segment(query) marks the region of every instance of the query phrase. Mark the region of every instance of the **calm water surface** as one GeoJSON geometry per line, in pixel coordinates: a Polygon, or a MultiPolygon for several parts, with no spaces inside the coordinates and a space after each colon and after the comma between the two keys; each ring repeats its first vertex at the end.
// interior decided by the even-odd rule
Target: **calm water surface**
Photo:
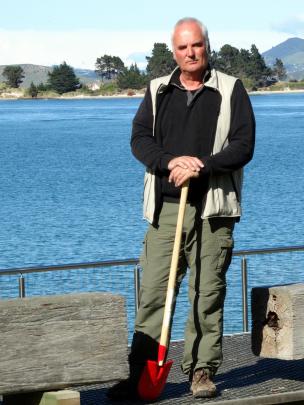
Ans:
{"type": "MultiPolygon", "coordinates": [[[[0,176],[1,214],[0,237],[0,268],[4,268],[139,257],[146,225],[142,218],[142,183],[144,168],[131,154],[129,145],[131,122],[141,99],[124,99],[54,100],[34,100],[0,101],[0,176]]],[[[302,214],[304,203],[303,157],[304,153],[304,94],[276,94],[251,96],[257,123],[257,136],[255,157],[246,168],[243,201],[244,215],[235,232],[236,249],[266,247],[303,244],[303,225],[302,214]]],[[[279,255],[274,259],[250,259],[249,285],[300,281],[304,275],[303,254],[290,256],[279,255]]],[[[235,259],[228,274],[227,320],[226,331],[237,330],[240,326],[240,282],[239,259],[235,259]]],[[[177,317],[185,317],[183,305],[177,311],[177,317]]]]}

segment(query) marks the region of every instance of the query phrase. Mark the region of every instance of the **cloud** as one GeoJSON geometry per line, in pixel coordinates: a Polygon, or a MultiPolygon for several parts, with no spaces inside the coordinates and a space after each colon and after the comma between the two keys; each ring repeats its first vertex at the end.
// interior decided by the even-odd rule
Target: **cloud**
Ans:
{"type": "Polygon", "coordinates": [[[290,37],[287,33],[272,31],[260,30],[258,31],[246,30],[238,31],[223,31],[209,32],[210,40],[211,44],[211,48],[217,51],[225,44],[229,44],[239,49],[250,49],[252,44],[256,45],[260,53],[264,52],[284,41],[290,37]]]}
{"type": "MultiPolygon", "coordinates": [[[[171,46],[170,31],[127,31],[83,30],[60,31],[10,30],[0,30],[0,65],[30,63],[48,66],[57,65],[65,61],[70,65],[76,68],[83,68],[94,69],[97,57],[107,54],[120,57],[127,66],[136,62],[140,69],[144,68],[146,64],[145,56],[150,55],[155,42],[165,43],[171,46]]],[[[211,48],[217,50],[226,43],[239,48],[249,49],[252,43],[256,44],[261,53],[289,38],[287,33],[273,31],[216,31],[210,32],[211,48]]]]}
{"type": "Polygon", "coordinates": [[[151,49],[144,52],[134,52],[128,55],[125,61],[126,66],[131,66],[129,65],[137,63],[135,64],[139,67],[138,68],[143,70],[146,68],[147,62],[146,57],[151,55],[152,49],[151,49]]]}
{"type": "Polygon", "coordinates": [[[277,31],[279,32],[283,32],[288,33],[292,35],[298,35],[302,37],[304,33],[304,14],[299,14],[301,15],[294,16],[287,19],[276,24],[273,24],[272,28],[277,31]]]}
{"type": "Polygon", "coordinates": [[[131,53],[146,53],[146,49],[152,49],[154,42],[167,42],[170,37],[169,33],[158,31],[133,32],[105,31],[97,30],[53,31],[45,31],[23,30],[18,31],[6,30],[0,30],[0,65],[28,63],[39,64],[48,66],[53,65],[57,65],[64,61],[75,67],[94,69],[96,58],[107,53],[114,56],[119,56],[122,60],[126,61],[131,53]]]}

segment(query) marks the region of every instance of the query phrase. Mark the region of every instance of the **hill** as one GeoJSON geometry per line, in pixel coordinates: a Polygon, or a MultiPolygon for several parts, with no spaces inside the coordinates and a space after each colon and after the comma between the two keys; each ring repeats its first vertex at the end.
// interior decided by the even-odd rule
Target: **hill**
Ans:
{"type": "Polygon", "coordinates": [[[304,39],[294,37],[296,38],[291,38],[279,44],[267,51],[261,54],[265,60],[266,64],[270,66],[274,64],[276,57],[282,60],[287,71],[289,79],[295,79],[299,80],[304,78],[304,39]]]}
{"type": "Polygon", "coordinates": [[[74,71],[77,77],[79,77],[80,80],[85,83],[90,82],[97,81],[95,80],[100,80],[100,77],[96,74],[94,70],[84,69],[74,68],[74,71]]]}
{"type": "MultiPolygon", "coordinates": [[[[51,71],[51,67],[41,66],[42,65],[24,64],[20,64],[20,65],[24,71],[25,77],[22,82],[21,87],[29,87],[31,82],[32,82],[37,85],[41,83],[45,83],[47,81],[48,77],[48,72],[51,71]]],[[[4,69],[6,65],[0,65],[0,82],[2,82],[6,80],[3,76],[2,74],[4,69]]]]}
{"type": "MultiPolygon", "coordinates": [[[[48,74],[52,69],[52,67],[42,66],[43,65],[25,64],[20,64],[24,72],[25,77],[20,87],[24,88],[28,88],[32,81],[36,85],[42,83],[46,83],[48,79],[48,74]]],[[[94,82],[100,80],[96,74],[94,70],[84,69],[74,69],[76,76],[79,77],[81,82],[86,84],[94,82]]],[[[0,65],[0,82],[5,81],[5,78],[1,75],[6,65],[0,65]]]]}

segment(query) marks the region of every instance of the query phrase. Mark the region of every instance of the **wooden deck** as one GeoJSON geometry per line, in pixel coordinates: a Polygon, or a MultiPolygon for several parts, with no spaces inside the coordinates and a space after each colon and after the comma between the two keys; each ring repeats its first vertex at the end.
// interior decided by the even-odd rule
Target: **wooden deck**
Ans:
{"type": "MultiPolygon", "coordinates": [[[[171,344],[169,358],[173,359],[174,363],[163,394],[154,404],[185,404],[202,403],[226,405],[275,404],[289,403],[304,404],[304,360],[289,360],[265,359],[254,356],[251,351],[251,334],[239,334],[224,337],[224,361],[216,376],[215,380],[218,390],[218,397],[211,399],[194,399],[189,391],[189,384],[186,376],[180,371],[180,361],[183,349],[183,342],[176,342],[171,344]]],[[[81,393],[81,405],[102,405],[111,403],[106,396],[106,390],[113,384],[104,384],[87,387],[78,387],[81,393]]],[[[122,401],[126,404],[139,404],[139,401],[122,401]]]]}
{"type": "MultiPolygon", "coordinates": [[[[251,351],[251,334],[240,334],[224,337],[224,360],[214,380],[218,389],[218,397],[210,399],[194,399],[189,391],[189,384],[186,376],[180,371],[180,364],[183,348],[183,342],[171,342],[169,357],[174,361],[163,395],[153,404],[171,405],[180,404],[199,404],[203,403],[224,405],[281,404],[304,404],[304,359],[298,360],[287,360],[267,359],[254,356],[251,351]]],[[[107,389],[116,382],[111,383],[72,387],[71,389],[80,391],[81,405],[108,405],[113,403],[106,398],[107,389]]],[[[120,404],[139,404],[144,403],[139,401],[126,401],[114,402],[120,404]]],[[[20,404],[24,405],[26,401],[21,401],[20,404]]]]}

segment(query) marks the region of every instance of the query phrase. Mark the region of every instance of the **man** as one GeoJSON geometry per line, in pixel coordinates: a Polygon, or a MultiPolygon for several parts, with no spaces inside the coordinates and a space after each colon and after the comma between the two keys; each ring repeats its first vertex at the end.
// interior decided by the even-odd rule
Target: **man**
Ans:
{"type": "Polygon", "coordinates": [[[136,398],[137,384],[147,359],[156,360],[162,322],[169,271],[174,240],[181,185],[190,178],[190,186],[185,215],[177,281],[176,293],[188,267],[190,269],[189,296],[191,307],[185,331],[185,344],[182,369],[189,377],[193,397],[211,397],[217,395],[213,378],[222,360],[223,308],[226,288],[225,275],[231,260],[233,244],[233,229],[241,214],[240,204],[242,180],[242,167],[252,159],[254,145],[255,123],[249,98],[240,80],[211,69],[208,62],[209,44],[207,29],[195,18],[185,18],[177,22],[172,36],[173,54],[178,67],[169,76],[152,80],[134,119],[131,143],[133,153],[146,167],[144,194],[144,216],[150,223],[145,239],[141,262],[143,271],[140,294],[140,306],[136,318],[134,335],[129,358],[130,368],[130,377],[114,386],[107,394],[113,399],[136,398]]]}

